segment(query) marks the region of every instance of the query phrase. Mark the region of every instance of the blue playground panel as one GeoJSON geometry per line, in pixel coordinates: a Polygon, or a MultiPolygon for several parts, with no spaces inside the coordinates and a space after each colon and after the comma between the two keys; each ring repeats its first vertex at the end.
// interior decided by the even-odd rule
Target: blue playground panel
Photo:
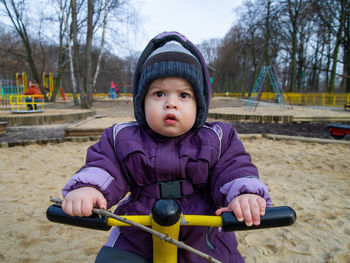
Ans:
{"type": "Polygon", "coordinates": [[[40,109],[36,109],[38,110],[12,110],[11,113],[19,114],[32,113],[37,113],[44,112],[44,110],[40,109]]]}
{"type": "Polygon", "coordinates": [[[23,86],[16,87],[16,81],[11,80],[7,79],[0,79],[1,95],[18,95],[23,94],[23,86]]]}
{"type": "Polygon", "coordinates": [[[23,94],[23,86],[16,87],[16,81],[11,80],[7,79],[0,79],[0,100],[3,102],[8,103],[11,95],[19,95],[23,94]]]}

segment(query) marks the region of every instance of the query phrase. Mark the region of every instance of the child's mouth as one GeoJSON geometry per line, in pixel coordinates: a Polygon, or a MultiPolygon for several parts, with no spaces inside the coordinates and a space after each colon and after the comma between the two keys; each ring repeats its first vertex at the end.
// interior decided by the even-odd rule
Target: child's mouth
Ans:
{"type": "Polygon", "coordinates": [[[164,121],[166,124],[171,125],[175,125],[177,122],[176,116],[172,114],[169,114],[165,116],[164,121]]]}

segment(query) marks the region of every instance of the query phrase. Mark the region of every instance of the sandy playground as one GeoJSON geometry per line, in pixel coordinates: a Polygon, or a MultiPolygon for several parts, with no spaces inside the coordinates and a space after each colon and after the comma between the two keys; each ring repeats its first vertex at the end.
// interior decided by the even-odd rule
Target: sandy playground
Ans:
{"type": "MultiPolygon", "coordinates": [[[[262,180],[267,184],[270,190],[274,206],[287,205],[295,209],[298,216],[297,222],[292,227],[237,233],[240,245],[239,249],[247,262],[350,262],[350,147],[346,145],[325,144],[279,141],[268,140],[269,139],[243,139],[243,143],[251,154],[254,162],[259,168],[262,180]]],[[[0,181],[1,203],[0,262],[93,262],[100,247],[106,240],[108,233],[56,224],[47,221],[45,214],[46,208],[50,205],[49,196],[61,197],[60,190],[73,173],[83,164],[87,147],[95,142],[90,141],[82,143],[67,142],[59,144],[31,145],[24,147],[0,148],[0,181]]]]}
{"type": "MultiPolygon", "coordinates": [[[[291,227],[242,232],[238,232],[239,249],[247,262],[350,262],[350,146],[345,144],[331,144],[305,143],[298,141],[275,141],[264,138],[256,139],[243,138],[242,141],[252,156],[254,163],[258,166],[262,180],[268,185],[274,206],[287,205],[293,207],[297,213],[297,222],[291,227]]],[[[61,197],[61,189],[67,181],[81,166],[84,162],[87,148],[95,142],[89,141],[80,143],[70,142],[42,145],[35,144],[22,147],[0,148],[0,191],[1,195],[0,262],[48,262],[93,262],[96,254],[107,238],[108,232],[89,230],[51,223],[46,219],[45,212],[50,203],[49,196],[61,197]]],[[[111,110],[111,104],[100,110],[98,114],[111,117],[129,115],[132,108],[129,104],[111,110]]],[[[213,101],[212,105],[219,107],[232,107],[232,100],[213,101]]],[[[334,112],[322,111],[322,115],[334,114],[334,112]]],[[[299,110],[295,106],[292,111],[297,115],[299,110]]],[[[109,121],[105,123],[99,123],[98,126],[110,125],[109,121]]],[[[317,115],[320,110],[313,110],[312,115],[317,115]]],[[[300,115],[305,114],[305,109],[300,109],[300,115]]],[[[241,110],[234,106],[233,112],[241,110]]],[[[269,112],[265,106],[263,113],[269,112]]],[[[228,109],[215,109],[226,111],[228,109]]]]}

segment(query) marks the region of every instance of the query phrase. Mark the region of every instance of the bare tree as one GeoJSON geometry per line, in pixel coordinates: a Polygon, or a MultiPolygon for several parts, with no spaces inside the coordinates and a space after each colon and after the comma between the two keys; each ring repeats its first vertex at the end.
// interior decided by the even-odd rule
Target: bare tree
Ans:
{"type": "Polygon", "coordinates": [[[217,55],[218,47],[219,47],[221,43],[221,39],[217,39],[213,38],[215,39],[211,39],[204,41],[201,43],[197,45],[203,56],[207,64],[211,64],[217,59],[217,55]]]}
{"type": "MultiPolygon", "coordinates": [[[[0,2],[4,8],[3,11],[5,16],[9,18],[12,24],[19,36],[22,42],[25,52],[26,60],[31,70],[33,77],[39,84],[42,94],[45,94],[44,88],[41,83],[41,74],[38,69],[34,61],[32,46],[32,39],[29,35],[27,31],[27,27],[25,13],[26,8],[24,0],[18,1],[12,0],[8,1],[4,0],[0,0],[0,2]]],[[[45,95],[45,101],[47,101],[47,96],[45,95]]]]}
{"type": "MultiPolygon", "coordinates": [[[[77,93],[77,85],[74,67],[73,55],[72,46],[71,41],[72,43],[72,35],[71,30],[72,32],[74,28],[76,28],[72,21],[72,26],[70,27],[68,23],[68,18],[70,14],[71,9],[67,8],[69,6],[66,1],[60,0],[57,2],[59,3],[60,11],[60,22],[60,27],[65,28],[61,31],[63,32],[60,36],[60,40],[62,39],[63,40],[63,35],[65,35],[67,44],[69,61],[71,77],[74,104],[77,105],[79,104],[77,93]]],[[[73,4],[74,9],[72,8],[73,11],[75,11],[75,3],[71,4],[72,6],[73,4]]],[[[60,46],[64,45],[63,44],[63,41],[60,41],[60,46]]],[[[71,19],[75,22],[76,20],[71,19]]]]}
{"type": "Polygon", "coordinates": [[[328,0],[324,1],[313,1],[313,5],[317,12],[321,22],[326,26],[331,33],[334,38],[335,43],[334,44],[334,48],[332,52],[332,66],[330,75],[330,79],[328,87],[328,92],[333,94],[335,87],[335,79],[338,60],[339,50],[343,37],[343,33],[344,25],[346,20],[345,15],[350,11],[346,11],[346,7],[349,7],[348,0],[328,0]]]}
{"type": "Polygon", "coordinates": [[[17,33],[15,32],[10,32],[5,26],[1,26],[0,31],[1,31],[0,46],[0,58],[1,56],[0,65],[0,78],[10,79],[13,72],[21,72],[28,71],[28,67],[26,61],[26,57],[25,52],[17,33]]]}
{"type": "MultiPolygon", "coordinates": [[[[104,48],[106,31],[108,22],[108,15],[111,11],[120,9],[127,2],[121,1],[117,1],[101,0],[97,1],[87,0],[70,0],[70,10],[71,18],[66,21],[70,21],[69,29],[69,37],[67,37],[67,41],[73,41],[70,43],[71,49],[71,60],[73,67],[71,67],[73,87],[76,86],[80,94],[80,102],[82,108],[89,108],[92,106],[93,100],[92,94],[95,87],[100,68],[101,60],[104,48]],[[92,59],[92,52],[93,48],[98,46],[99,51],[96,61],[92,59]],[[100,43],[97,45],[97,39],[100,39],[100,43]],[[103,31],[100,35],[97,33],[103,31]]],[[[65,13],[69,13],[67,9],[65,13]]],[[[68,19],[67,14],[65,19],[68,19]]],[[[123,21],[128,23],[128,20],[123,21]]]]}
{"type": "Polygon", "coordinates": [[[93,26],[93,19],[94,7],[93,0],[86,0],[88,1],[87,12],[87,23],[86,44],[86,54],[85,52],[86,60],[86,69],[85,82],[82,89],[81,90],[80,94],[81,98],[81,104],[82,108],[89,108],[92,104],[92,79],[91,77],[92,71],[91,52],[92,48],[93,26]]]}
{"type": "Polygon", "coordinates": [[[342,42],[342,44],[344,52],[344,61],[343,80],[345,81],[344,85],[345,87],[345,91],[350,94],[350,29],[349,31],[350,25],[350,3],[349,1],[345,1],[345,13],[344,18],[345,16],[343,27],[344,36],[342,42]]]}
{"type": "Polygon", "coordinates": [[[104,14],[103,23],[103,29],[102,34],[100,47],[98,57],[96,69],[95,74],[93,80],[93,87],[95,87],[97,79],[99,73],[102,56],[104,47],[105,37],[107,22],[108,10],[108,6],[109,0],[105,0],[104,14]]]}
{"type": "MultiPolygon", "coordinates": [[[[289,91],[315,91],[322,90],[325,85],[329,92],[334,92],[335,77],[340,75],[336,70],[340,62],[344,65],[342,74],[344,87],[349,73],[349,33],[349,1],[340,0],[332,1],[315,1],[285,0],[281,1],[267,0],[245,0],[242,7],[239,11],[239,25],[234,25],[227,34],[218,52],[218,57],[215,63],[217,68],[216,77],[216,83],[225,88],[228,84],[237,87],[237,83],[245,82],[251,90],[258,71],[262,66],[278,63],[283,74],[284,83],[289,86],[289,91]],[[342,54],[344,57],[343,61],[339,58],[342,54]],[[236,33],[240,32],[240,38],[236,33]],[[235,71],[233,67],[239,71],[235,71]]],[[[234,88],[234,90],[244,90],[240,89],[234,88]]],[[[220,87],[215,87],[220,91],[220,87]]]]}
{"type": "Polygon", "coordinates": [[[303,65],[304,55],[302,51],[305,50],[305,41],[302,40],[308,37],[306,30],[310,15],[308,6],[308,2],[300,0],[287,0],[282,2],[281,3],[281,19],[282,25],[281,29],[283,33],[283,37],[285,38],[285,44],[287,45],[290,56],[290,76],[289,91],[292,92],[297,90],[297,86],[300,91],[301,76],[303,71],[303,65]],[[297,56],[299,56],[299,68],[297,71],[297,56]]]}

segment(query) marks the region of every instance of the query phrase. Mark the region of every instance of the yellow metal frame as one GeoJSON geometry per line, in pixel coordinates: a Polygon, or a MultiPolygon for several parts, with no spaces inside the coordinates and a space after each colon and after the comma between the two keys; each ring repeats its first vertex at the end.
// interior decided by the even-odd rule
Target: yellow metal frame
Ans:
{"type": "MultiPolygon", "coordinates": [[[[285,93],[289,103],[293,105],[304,105],[308,106],[311,105],[315,106],[336,107],[344,107],[345,104],[350,103],[350,93],[297,93],[287,92],[285,93]]],[[[230,97],[243,98],[241,97],[248,98],[250,93],[232,93],[228,92],[226,93],[214,93],[214,96],[223,97],[230,97]]],[[[272,92],[262,92],[261,95],[261,100],[267,100],[276,101],[276,93],[272,92]]],[[[256,95],[254,92],[252,95],[256,95]]]]}
{"type": "Polygon", "coordinates": [[[27,84],[28,86],[27,80],[27,76],[25,72],[24,71],[20,77],[19,73],[16,73],[16,80],[17,94],[23,93],[21,92],[19,91],[21,90],[19,90],[21,86],[23,87],[23,91],[24,93],[26,91],[28,87],[27,84]]]}
{"type": "MultiPolygon", "coordinates": [[[[178,250],[176,246],[170,243],[164,241],[153,235],[152,234],[153,244],[153,262],[162,263],[177,263],[177,258],[178,250]]],[[[161,233],[163,233],[172,238],[176,240],[178,240],[180,228],[180,218],[174,225],[168,226],[162,226],[158,224],[152,219],[152,229],[153,229],[161,233]]]]}
{"type": "Polygon", "coordinates": [[[43,111],[44,109],[44,105],[43,96],[41,95],[10,95],[10,99],[11,111],[16,112],[28,112],[43,111]],[[38,110],[28,110],[27,106],[31,104],[33,109],[35,104],[37,109],[38,110]],[[28,98],[28,97],[33,99],[32,102],[26,102],[26,98],[28,98]],[[42,99],[42,102],[34,101],[34,99],[42,99]]]}
{"type": "Polygon", "coordinates": [[[48,73],[43,72],[42,81],[43,81],[43,85],[44,89],[49,89],[49,96],[51,99],[53,91],[54,87],[53,80],[53,74],[51,72],[47,74],[48,73]],[[48,74],[48,78],[47,76],[48,74]]]}
{"type": "MultiPolygon", "coordinates": [[[[181,226],[205,226],[222,227],[222,217],[220,216],[216,216],[196,215],[182,215],[181,218],[181,226]]],[[[127,216],[123,216],[123,217],[142,225],[147,226],[152,226],[152,219],[150,215],[125,215],[127,216]]],[[[107,224],[110,226],[130,226],[129,224],[116,220],[118,219],[110,218],[110,216],[107,220],[107,224]]]]}
{"type": "MultiPolygon", "coordinates": [[[[152,229],[167,235],[177,240],[179,236],[180,226],[205,226],[222,227],[222,217],[220,216],[189,215],[182,215],[181,217],[174,225],[165,227],[158,224],[153,220],[152,215],[131,215],[127,216],[123,216],[123,217],[142,225],[152,227],[152,229]]],[[[174,245],[161,240],[157,236],[153,236],[153,263],[177,263],[177,247],[174,245]]],[[[107,225],[112,226],[130,226],[130,225],[112,218],[107,218],[107,225]]]]}

